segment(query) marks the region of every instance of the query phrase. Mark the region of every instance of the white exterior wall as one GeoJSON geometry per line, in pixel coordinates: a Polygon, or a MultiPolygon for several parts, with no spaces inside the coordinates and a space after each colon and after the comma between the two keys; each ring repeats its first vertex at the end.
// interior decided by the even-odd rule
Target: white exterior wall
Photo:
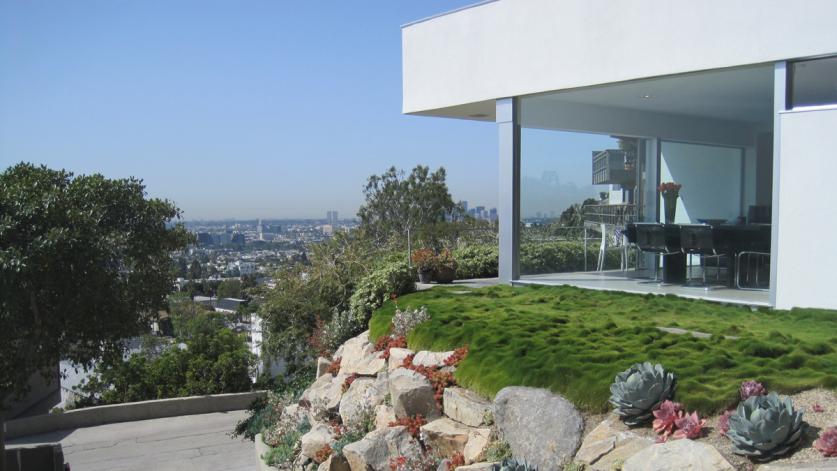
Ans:
{"type": "Polygon", "coordinates": [[[778,201],[778,229],[778,240],[774,240],[778,256],[776,270],[776,308],[783,309],[794,307],[837,308],[834,269],[837,265],[837,252],[834,241],[837,233],[837,201],[832,190],[834,178],[837,174],[837,160],[830,155],[837,149],[837,108],[812,111],[786,111],[779,114],[781,132],[778,177],[779,186],[778,201]]]}
{"type": "Polygon", "coordinates": [[[592,0],[499,0],[405,26],[402,31],[403,75],[403,112],[445,115],[445,111],[431,112],[443,108],[489,100],[501,98],[665,75],[770,62],[837,52],[837,30],[834,26],[837,4],[834,0],[806,0],[802,3],[779,0],[592,0]]]}

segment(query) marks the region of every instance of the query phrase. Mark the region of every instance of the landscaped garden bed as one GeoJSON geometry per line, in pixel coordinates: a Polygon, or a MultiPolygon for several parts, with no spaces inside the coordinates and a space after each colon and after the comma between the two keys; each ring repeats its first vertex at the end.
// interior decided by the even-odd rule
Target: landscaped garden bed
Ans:
{"type": "MultiPolygon", "coordinates": [[[[505,386],[522,385],[547,388],[565,396],[584,412],[597,413],[608,409],[609,388],[615,374],[635,363],[647,361],[662,364],[677,375],[676,399],[690,409],[704,414],[717,413],[737,403],[739,386],[744,380],[757,379],[773,391],[787,394],[817,387],[837,390],[837,312],[811,309],[782,311],[733,306],[674,297],[593,291],[569,287],[496,287],[469,290],[461,287],[435,289],[400,297],[397,304],[403,309],[424,306],[432,313],[430,320],[418,326],[408,337],[409,348],[446,351],[468,344],[470,353],[456,373],[458,383],[490,397],[505,386]],[[683,329],[685,334],[669,333],[659,328],[683,329]]],[[[370,324],[372,341],[388,332],[395,306],[391,301],[375,312],[370,324]]]]}

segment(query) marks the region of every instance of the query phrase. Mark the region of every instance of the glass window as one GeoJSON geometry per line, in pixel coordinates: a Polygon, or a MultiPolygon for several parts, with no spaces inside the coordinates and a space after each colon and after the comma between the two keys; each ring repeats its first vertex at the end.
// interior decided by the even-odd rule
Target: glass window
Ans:
{"type": "Polygon", "coordinates": [[[801,61],[791,63],[790,74],[790,88],[788,109],[810,106],[837,104],[837,56],[825,58],[801,61]]]}

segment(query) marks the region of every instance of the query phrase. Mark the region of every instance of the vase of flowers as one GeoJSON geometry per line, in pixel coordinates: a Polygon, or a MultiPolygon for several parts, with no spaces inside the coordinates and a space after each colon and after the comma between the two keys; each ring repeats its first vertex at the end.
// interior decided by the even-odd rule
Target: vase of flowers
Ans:
{"type": "Polygon", "coordinates": [[[677,198],[680,194],[680,188],[684,187],[681,184],[672,182],[665,182],[660,184],[659,190],[661,195],[663,195],[663,201],[665,204],[665,220],[666,224],[673,224],[675,211],[677,210],[677,198]]]}
{"type": "Polygon", "coordinates": [[[433,279],[433,275],[436,268],[437,258],[433,250],[428,248],[422,248],[414,251],[411,256],[411,260],[417,270],[419,281],[422,283],[430,283],[433,279]]]}
{"type": "Polygon", "coordinates": [[[664,202],[664,209],[665,223],[670,224],[674,223],[676,211],[676,204],[680,189],[682,188],[682,185],[674,182],[664,182],[659,185],[659,190],[664,202]]]}

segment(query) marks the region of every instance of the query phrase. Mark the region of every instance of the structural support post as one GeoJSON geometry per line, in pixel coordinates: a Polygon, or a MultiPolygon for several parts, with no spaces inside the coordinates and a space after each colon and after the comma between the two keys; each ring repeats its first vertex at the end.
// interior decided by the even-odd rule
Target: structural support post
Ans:
{"type": "Polygon", "coordinates": [[[773,174],[772,194],[771,235],[769,301],[771,306],[777,306],[777,288],[776,283],[778,275],[778,266],[779,218],[780,209],[779,205],[780,177],[781,168],[780,164],[781,158],[780,152],[781,144],[781,112],[787,109],[787,62],[776,62],[774,67],[773,132],[773,164],[772,168],[773,174]]]}
{"type": "Polygon", "coordinates": [[[504,98],[496,101],[496,119],[499,135],[499,203],[498,207],[499,229],[499,282],[504,283],[510,283],[519,278],[520,218],[520,151],[521,131],[519,117],[519,98],[504,98]]]}

